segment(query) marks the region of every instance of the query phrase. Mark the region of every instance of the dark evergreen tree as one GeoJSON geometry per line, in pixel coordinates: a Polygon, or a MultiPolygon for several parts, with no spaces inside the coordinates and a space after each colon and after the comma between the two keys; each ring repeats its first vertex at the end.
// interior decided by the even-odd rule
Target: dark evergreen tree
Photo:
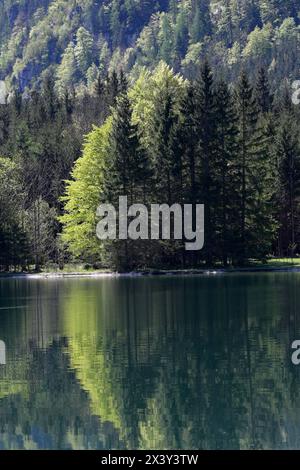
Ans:
{"type": "Polygon", "coordinates": [[[209,0],[192,0],[192,18],[190,34],[192,43],[196,43],[202,40],[206,35],[210,35],[212,31],[212,25],[210,13],[210,4],[209,0]]]}
{"type": "Polygon", "coordinates": [[[239,209],[239,222],[235,229],[237,236],[237,263],[242,264],[251,257],[264,257],[270,249],[274,236],[275,225],[273,212],[270,203],[272,199],[272,165],[270,161],[268,139],[259,119],[258,111],[252,88],[245,73],[242,73],[236,92],[236,107],[239,118],[239,140],[238,171],[237,180],[240,188],[239,209]]]}
{"type": "Polygon", "coordinates": [[[214,238],[215,228],[215,220],[216,190],[214,179],[215,146],[217,134],[217,129],[215,99],[213,87],[213,75],[208,62],[205,62],[202,69],[200,79],[196,82],[195,89],[196,123],[196,131],[199,137],[199,145],[196,153],[199,163],[200,172],[199,179],[199,193],[198,198],[205,206],[205,246],[204,253],[205,259],[208,265],[212,265],[213,261],[213,249],[215,242],[214,238]]]}
{"type": "Polygon", "coordinates": [[[175,27],[175,35],[174,44],[175,52],[174,50],[175,55],[179,58],[181,58],[185,57],[188,45],[188,18],[185,11],[183,9],[177,16],[175,27]]]}
{"type": "Polygon", "coordinates": [[[273,102],[273,96],[270,90],[268,79],[265,69],[261,68],[258,75],[256,86],[255,94],[258,108],[261,113],[266,113],[271,111],[273,102]]]}
{"type": "Polygon", "coordinates": [[[295,124],[294,117],[290,115],[285,115],[282,121],[279,130],[278,151],[280,182],[280,225],[279,242],[280,254],[284,256],[294,256],[295,252],[299,245],[299,222],[300,208],[299,204],[300,190],[300,153],[298,135],[298,130],[295,124]]]}
{"type": "Polygon", "coordinates": [[[175,98],[169,89],[165,89],[155,104],[155,111],[152,124],[153,145],[151,152],[154,164],[156,194],[164,198],[163,202],[171,204],[173,198],[172,193],[173,186],[172,171],[172,155],[171,150],[173,146],[173,141],[174,135],[173,131],[177,121],[177,117],[174,108],[174,102],[175,98]]]}
{"type": "MultiPolygon", "coordinates": [[[[111,147],[110,160],[106,172],[105,183],[106,181],[105,196],[106,200],[118,207],[120,196],[126,196],[128,201],[128,205],[143,202],[137,199],[145,189],[148,169],[138,139],[138,131],[136,126],[132,124],[132,111],[130,102],[126,92],[118,97],[115,110],[113,114],[113,120],[111,136],[111,147]]],[[[132,243],[127,240],[116,241],[112,246],[112,257],[111,261],[118,269],[125,270],[131,269],[136,261],[131,249],[132,243]]]]}
{"type": "Polygon", "coordinates": [[[198,201],[200,189],[199,184],[199,159],[196,158],[196,154],[199,145],[198,124],[195,102],[195,90],[193,85],[189,85],[181,105],[181,112],[184,118],[183,125],[182,139],[183,155],[185,163],[185,169],[186,171],[185,176],[186,194],[185,199],[192,204],[196,204],[198,201]]]}
{"type": "Polygon", "coordinates": [[[239,199],[238,189],[236,184],[237,168],[238,144],[238,138],[237,117],[235,112],[233,100],[227,85],[225,82],[220,82],[217,87],[215,96],[216,104],[216,121],[217,125],[215,167],[215,183],[218,195],[218,204],[216,207],[216,225],[217,239],[216,243],[217,257],[222,260],[224,266],[227,266],[230,257],[234,256],[235,250],[235,239],[234,230],[236,226],[236,217],[238,210],[236,203],[239,199]]]}

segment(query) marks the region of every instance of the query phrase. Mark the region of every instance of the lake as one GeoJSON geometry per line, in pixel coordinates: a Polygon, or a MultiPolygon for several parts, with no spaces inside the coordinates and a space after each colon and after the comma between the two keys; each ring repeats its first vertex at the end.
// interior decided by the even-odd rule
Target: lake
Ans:
{"type": "Polygon", "coordinates": [[[300,448],[300,368],[291,363],[291,343],[300,337],[300,273],[252,273],[209,276],[168,277],[45,279],[0,279],[0,339],[6,345],[6,365],[0,365],[0,449],[289,449],[300,448]]]}

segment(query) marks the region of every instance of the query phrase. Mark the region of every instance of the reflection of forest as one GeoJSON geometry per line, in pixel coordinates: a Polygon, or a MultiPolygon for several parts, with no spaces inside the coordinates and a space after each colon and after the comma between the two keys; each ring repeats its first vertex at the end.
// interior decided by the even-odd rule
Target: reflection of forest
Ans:
{"type": "Polygon", "coordinates": [[[0,332],[7,345],[7,365],[0,368],[0,447],[9,448],[205,448],[300,448],[299,371],[291,364],[289,346],[300,333],[297,311],[300,305],[299,276],[295,274],[269,274],[203,278],[118,279],[54,281],[0,281],[0,332]]]}

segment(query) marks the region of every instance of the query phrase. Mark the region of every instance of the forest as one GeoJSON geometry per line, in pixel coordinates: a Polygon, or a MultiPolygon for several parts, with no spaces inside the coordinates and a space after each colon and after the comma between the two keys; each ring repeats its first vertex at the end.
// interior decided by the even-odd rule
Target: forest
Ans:
{"type": "Polygon", "coordinates": [[[297,79],[299,67],[299,0],[92,0],[0,0],[0,76],[12,89],[16,87],[23,92],[40,86],[46,73],[51,72],[55,80],[57,90],[61,93],[73,86],[82,91],[92,83],[99,73],[104,74],[122,70],[134,80],[138,77],[143,67],[154,69],[162,59],[177,72],[190,79],[196,78],[205,57],[210,57],[213,70],[223,75],[226,80],[236,80],[244,68],[253,77],[255,68],[263,66],[268,69],[272,85],[279,89],[285,79],[297,79]]]}
{"type": "Polygon", "coordinates": [[[63,268],[66,263],[79,262],[94,268],[106,268],[124,271],[153,268],[192,268],[202,266],[244,266],[251,260],[265,261],[269,257],[295,257],[299,251],[299,192],[300,186],[299,111],[292,101],[292,84],[298,77],[299,19],[300,1],[259,0],[250,2],[234,0],[221,1],[191,0],[150,2],[146,1],[37,1],[25,2],[1,1],[0,28],[0,76],[5,82],[9,92],[6,103],[0,106],[0,270],[39,270],[46,266],[63,268]],[[96,209],[101,201],[116,204],[121,195],[127,195],[131,203],[205,204],[205,246],[201,252],[187,253],[182,241],[99,241],[96,236],[96,209]]]}

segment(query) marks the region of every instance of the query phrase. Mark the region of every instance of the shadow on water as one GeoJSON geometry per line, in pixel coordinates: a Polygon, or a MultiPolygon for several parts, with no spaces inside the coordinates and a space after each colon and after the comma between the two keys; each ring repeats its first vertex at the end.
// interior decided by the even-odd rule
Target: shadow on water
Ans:
{"type": "Polygon", "coordinates": [[[54,448],[58,449],[79,448],[205,449],[267,448],[272,449],[300,448],[299,426],[300,422],[300,369],[292,365],[290,348],[293,341],[300,338],[300,275],[296,273],[259,274],[255,273],[212,277],[168,277],[146,278],[47,280],[0,279],[0,339],[6,344],[6,365],[0,365],[0,448],[54,448]]]}

